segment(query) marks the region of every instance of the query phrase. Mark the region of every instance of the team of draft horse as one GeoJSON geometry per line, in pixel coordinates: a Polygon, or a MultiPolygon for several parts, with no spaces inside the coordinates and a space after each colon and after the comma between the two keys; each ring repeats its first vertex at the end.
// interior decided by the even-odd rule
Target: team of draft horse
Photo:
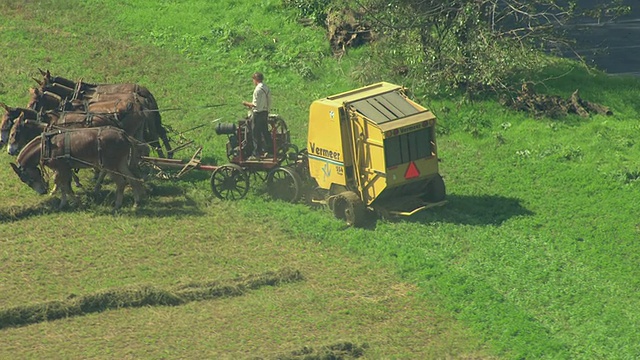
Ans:
{"type": "Polygon", "coordinates": [[[97,174],[96,191],[104,175],[109,174],[116,186],[115,209],[122,205],[124,189],[127,183],[132,186],[135,205],[145,193],[139,174],[138,164],[141,156],[149,154],[149,144],[160,157],[166,157],[159,142],[161,140],[169,157],[173,156],[166,130],[162,125],[160,113],[155,99],[148,89],[136,84],[94,84],[52,76],[49,71],[40,71],[44,80],[35,79],[39,86],[30,89],[30,101],[26,107],[11,107],[1,104],[5,111],[0,127],[0,145],[6,144],[9,154],[18,156],[11,166],[22,181],[42,195],[49,191],[45,167],[53,170],[54,190],[61,193],[60,208],[65,207],[69,197],[77,200],[70,185],[77,169],[94,168],[97,174]]]}

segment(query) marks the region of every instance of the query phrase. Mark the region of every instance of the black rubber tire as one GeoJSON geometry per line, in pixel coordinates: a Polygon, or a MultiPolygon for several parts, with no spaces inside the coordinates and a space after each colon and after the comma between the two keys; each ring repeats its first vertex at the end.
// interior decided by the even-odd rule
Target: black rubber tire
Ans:
{"type": "Polygon", "coordinates": [[[344,220],[348,226],[359,227],[363,226],[367,219],[367,213],[364,204],[358,195],[355,192],[349,191],[338,194],[333,202],[333,208],[334,216],[339,219],[344,220]]]}
{"type": "Polygon", "coordinates": [[[432,203],[439,202],[445,200],[446,196],[446,188],[443,179],[440,174],[438,174],[432,178],[427,185],[427,192],[424,196],[423,199],[428,202],[432,203]]]}

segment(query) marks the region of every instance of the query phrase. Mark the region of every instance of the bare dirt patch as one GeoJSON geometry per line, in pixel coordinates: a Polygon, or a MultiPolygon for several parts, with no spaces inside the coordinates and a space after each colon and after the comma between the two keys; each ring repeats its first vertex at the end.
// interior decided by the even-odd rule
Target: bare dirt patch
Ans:
{"type": "Polygon", "coordinates": [[[331,48],[335,56],[342,56],[345,52],[347,48],[360,46],[372,41],[375,36],[369,25],[362,21],[363,13],[350,9],[343,9],[339,11],[333,11],[328,14],[326,22],[329,40],[331,48]]]}

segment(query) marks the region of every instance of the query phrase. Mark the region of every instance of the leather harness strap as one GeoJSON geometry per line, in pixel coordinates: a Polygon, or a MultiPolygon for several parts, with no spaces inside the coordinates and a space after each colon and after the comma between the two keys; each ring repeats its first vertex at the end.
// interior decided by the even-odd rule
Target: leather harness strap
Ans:
{"type": "Polygon", "coordinates": [[[102,127],[98,127],[97,142],[98,159],[100,168],[104,167],[103,166],[103,161],[101,141],[101,135],[102,127]]]}
{"type": "Polygon", "coordinates": [[[63,157],[67,159],[70,159],[71,157],[71,143],[70,132],[66,131],[65,133],[64,131],[64,138],[63,142],[64,146],[64,152],[63,157]]]}

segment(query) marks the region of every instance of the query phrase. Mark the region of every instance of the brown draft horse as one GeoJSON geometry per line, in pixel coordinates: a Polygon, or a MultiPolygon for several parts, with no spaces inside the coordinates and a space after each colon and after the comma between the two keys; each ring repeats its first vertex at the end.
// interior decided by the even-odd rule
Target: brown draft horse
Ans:
{"type": "MultiPolygon", "coordinates": [[[[63,99],[78,100],[91,100],[99,98],[106,95],[129,94],[136,94],[147,100],[148,106],[144,111],[149,115],[148,120],[145,124],[145,133],[144,137],[154,148],[159,149],[159,144],[158,139],[161,139],[169,157],[172,157],[172,152],[166,130],[162,125],[161,118],[157,103],[154,97],[146,87],[131,83],[115,84],[93,84],[80,81],[76,82],[62,77],[52,76],[49,71],[39,70],[43,76],[43,81],[34,80],[40,85],[39,93],[49,92],[58,95],[63,99]]],[[[32,98],[29,104],[32,104],[37,96],[32,93],[32,98]]],[[[165,157],[160,152],[158,156],[165,157]]]]}
{"type": "MultiPolygon", "coordinates": [[[[67,113],[59,114],[53,111],[50,111],[43,114],[28,109],[24,109],[15,121],[10,133],[8,144],[8,153],[15,156],[28,142],[37,137],[47,130],[56,129],[87,127],[111,126],[122,127],[115,117],[110,116],[95,116],[79,113],[67,113]],[[26,113],[29,118],[24,118],[26,113]]],[[[106,173],[102,172],[100,173],[96,172],[94,178],[96,180],[94,190],[97,194],[98,193],[106,173]]],[[[74,173],[73,178],[77,186],[81,187],[79,179],[74,173]]],[[[57,191],[57,187],[54,187],[52,193],[57,191]]],[[[144,155],[149,155],[147,150],[144,155]]]]}
{"type": "Polygon", "coordinates": [[[36,88],[30,88],[31,97],[27,107],[36,111],[53,110],[71,112],[88,112],[97,114],[110,113],[115,113],[122,122],[125,129],[130,134],[139,140],[148,142],[156,151],[160,157],[165,157],[160,144],[160,135],[164,136],[163,140],[171,158],[172,153],[164,127],[156,128],[157,116],[150,110],[152,106],[148,99],[135,93],[107,94],[97,94],[94,98],[83,100],[68,100],[48,91],[42,92],[36,88]]]}
{"type": "Polygon", "coordinates": [[[45,71],[38,69],[43,76],[43,82],[36,80],[43,91],[48,90],[49,86],[57,94],[63,97],[67,97],[72,94],[67,93],[70,89],[76,95],[73,99],[80,98],[90,98],[97,94],[109,94],[136,93],[151,100],[154,105],[157,109],[157,103],[151,93],[146,87],[136,84],[131,83],[109,84],[97,84],[80,81],[77,82],[63,77],[56,76],[52,76],[49,70],[45,71]],[[58,91],[63,92],[58,94],[58,91]]]}
{"type": "Polygon", "coordinates": [[[70,128],[112,126],[122,128],[129,134],[130,129],[125,129],[122,122],[116,114],[98,114],[74,112],[64,112],[48,111],[44,113],[40,113],[28,109],[24,109],[15,121],[10,132],[7,149],[10,155],[17,155],[23,146],[46,130],[54,128],[70,128]]]}
{"type": "Polygon", "coordinates": [[[57,188],[61,190],[61,197],[60,208],[66,207],[68,195],[78,204],[79,199],[75,195],[71,187],[72,169],[79,168],[95,168],[108,172],[116,185],[115,209],[121,208],[123,200],[125,187],[128,182],[132,186],[135,207],[144,195],[144,190],[141,179],[134,175],[137,171],[137,165],[140,157],[135,140],[131,138],[121,129],[114,127],[71,129],[49,133],[44,133],[27,144],[16,158],[16,163],[10,163],[13,169],[22,181],[40,194],[45,194],[48,190],[48,184],[39,165],[47,166],[54,171],[54,181],[57,188]]]}
{"type": "Polygon", "coordinates": [[[26,111],[32,111],[26,108],[14,107],[9,107],[3,103],[0,103],[0,107],[4,108],[5,112],[0,123],[0,147],[8,143],[11,129],[14,123],[16,118],[22,113],[26,111]]]}

